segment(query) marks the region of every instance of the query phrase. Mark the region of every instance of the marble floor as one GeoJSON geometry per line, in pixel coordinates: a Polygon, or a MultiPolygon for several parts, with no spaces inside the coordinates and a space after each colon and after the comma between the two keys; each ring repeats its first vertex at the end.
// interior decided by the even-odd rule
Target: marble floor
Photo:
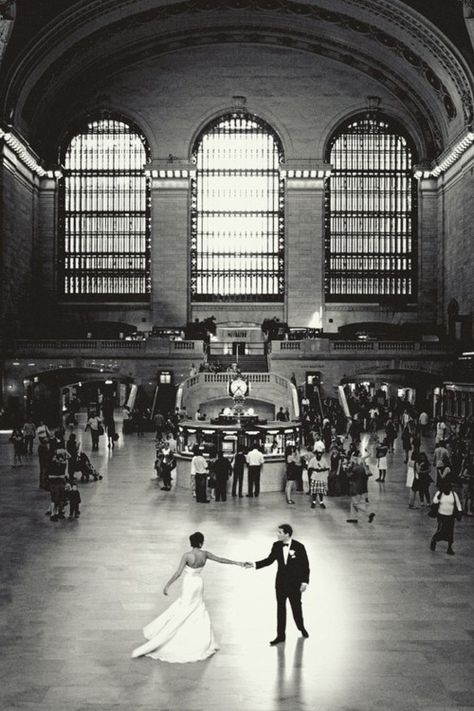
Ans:
{"type": "Polygon", "coordinates": [[[386,485],[370,482],[370,495],[377,515],[374,524],[347,525],[348,499],[330,499],[326,510],[310,510],[308,496],[298,495],[294,507],[287,506],[281,494],[266,494],[257,499],[230,499],[226,503],[196,504],[185,490],[162,492],[153,477],[153,435],[121,437],[117,447],[110,452],[102,440],[100,451],[91,456],[104,481],[81,485],[82,514],[79,520],[52,522],[45,516],[49,497],[39,489],[36,458],[19,468],[11,468],[12,448],[5,432],[0,435],[0,543],[1,549],[0,708],[42,711],[169,711],[299,711],[305,709],[352,711],[474,709],[474,517],[456,525],[455,557],[447,557],[443,543],[434,554],[428,549],[433,523],[424,510],[408,510],[405,470],[400,449],[393,455],[386,485]],[[211,658],[194,664],[172,665],[145,658],[131,660],[130,651],[144,640],[140,629],[179,596],[179,581],[164,598],[161,588],[175,568],[193,530],[202,530],[209,550],[228,557],[252,561],[268,554],[278,524],[287,521],[295,527],[294,536],[306,544],[311,563],[311,583],[304,597],[305,620],[311,638],[300,639],[289,618],[286,644],[272,649],[268,643],[275,635],[274,567],[258,571],[209,563],[204,573],[205,595],[221,651],[211,658]]]}

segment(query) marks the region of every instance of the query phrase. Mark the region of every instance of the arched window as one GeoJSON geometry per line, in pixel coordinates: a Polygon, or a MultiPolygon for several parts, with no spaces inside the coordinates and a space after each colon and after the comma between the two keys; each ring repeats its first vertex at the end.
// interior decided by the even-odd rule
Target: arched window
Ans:
{"type": "Polygon", "coordinates": [[[377,113],[359,115],[344,124],[330,140],[326,160],[332,164],[332,172],[326,188],[325,221],[325,283],[326,301],[363,302],[412,302],[416,300],[416,185],[413,176],[414,150],[409,139],[393,121],[377,113]]]}
{"type": "Polygon", "coordinates": [[[70,139],[64,151],[63,162],[64,170],[60,185],[60,266],[60,286],[64,298],[73,300],[142,301],[148,299],[151,290],[150,271],[150,184],[144,170],[148,157],[148,146],[138,129],[120,120],[102,117],[84,122],[70,139]]]}
{"type": "Polygon", "coordinates": [[[193,301],[282,301],[284,294],[284,213],[283,184],[279,168],[283,155],[281,143],[274,131],[263,120],[241,111],[222,116],[207,125],[196,141],[193,153],[196,170],[192,191],[191,240],[191,297],[193,301]]]}

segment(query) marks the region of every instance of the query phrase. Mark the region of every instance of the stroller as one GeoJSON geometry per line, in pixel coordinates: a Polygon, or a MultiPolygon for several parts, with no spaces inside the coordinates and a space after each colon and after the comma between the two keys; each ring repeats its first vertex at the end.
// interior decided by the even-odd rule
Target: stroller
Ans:
{"type": "Polygon", "coordinates": [[[81,472],[81,477],[80,482],[88,482],[92,476],[95,481],[104,479],[97,471],[93,466],[89,458],[85,452],[81,452],[78,458],[77,465],[77,470],[81,472]]]}

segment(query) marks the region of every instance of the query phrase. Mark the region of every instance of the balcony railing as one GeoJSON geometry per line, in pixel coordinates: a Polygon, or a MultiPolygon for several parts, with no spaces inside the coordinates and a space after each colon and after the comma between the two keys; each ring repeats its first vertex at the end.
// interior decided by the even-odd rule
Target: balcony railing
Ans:
{"type": "Polygon", "coordinates": [[[272,357],[290,358],[295,357],[299,358],[329,355],[357,353],[378,354],[382,353],[393,354],[397,353],[424,354],[439,354],[452,355],[456,349],[452,345],[438,342],[410,341],[392,341],[382,340],[378,341],[348,340],[310,339],[296,341],[272,341],[271,350],[272,357]]]}
{"type": "Polygon", "coordinates": [[[198,360],[202,359],[204,351],[202,341],[194,341],[172,340],[168,338],[150,338],[142,341],[128,340],[80,339],[46,339],[36,340],[28,339],[15,341],[14,355],[18,357],[30,355],[59,357],[67,354],[78,355],[84,353],[88,355],[92,353],[110,355],[116,354],[157,355],[175,357],[194,357],[198,360]]]}
{"type": "MultiPolygon", "coordinates": [[[[184,358],[194,357],[198,363],[204,356],[204,342],[199,340],[171,340],[167,337],[162,338],[150,337],[146,340],[80,339],[28,339],[16,340],[13,355],[17,357],[32,355],[58,357],[68,355],[95,354],[100,355],[127,354],[184,358]]],[[[271,343],[271,356],[278,358],[299,358],[343,354],[398,354],[408,353],[415,354],[452,355],[456,349],[452,345],[438,342],[412,341],[389,341],[333,340],[320,338],[295,341],[278,340],[271,343]]],[[[263,353],[263,344],[251,344],[252,353],[263,353]]]]}

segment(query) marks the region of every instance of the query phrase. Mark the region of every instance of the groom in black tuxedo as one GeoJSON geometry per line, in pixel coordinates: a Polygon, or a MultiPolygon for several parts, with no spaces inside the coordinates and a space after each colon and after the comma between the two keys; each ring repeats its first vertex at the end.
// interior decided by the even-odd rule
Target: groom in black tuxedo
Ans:
{"type": "Polygon", "coordinates": [[[273,646],[285,641],[286,619],[286,599],[290,602],[296,626],[306,639],[309,635],[304,626],[301,599],[301,595],[309,583],[309,563],[304,545],[292,538],[293,528],[288,524],[281,524],[278,528],[278,541],[273,544],[269,557],[254,563],[256,569],[271,565],[275,560],[279,564],[275,582],[277,603],[277,637],[269,643],[273,646]]]}

